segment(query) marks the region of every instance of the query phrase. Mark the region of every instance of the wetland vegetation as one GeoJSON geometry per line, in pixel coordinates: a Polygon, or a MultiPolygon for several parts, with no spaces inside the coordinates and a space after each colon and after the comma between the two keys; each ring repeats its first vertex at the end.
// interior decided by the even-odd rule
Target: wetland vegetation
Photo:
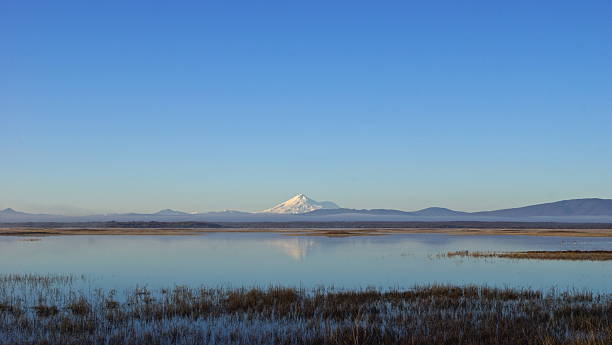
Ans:
{"type": "Polygon", "coordinates": [[[373,344],[564,344],[604,345],[612,343],[612,295],[582,291],[547,291],[476,286],[435,285],[417,286],[406,289],[370,289],[348,290],[323,287],[308,289],[277,286],[244,288],[175,286],[171,288],[152,289],[137,287],[119,293],[113,290],[75,288],[73,283],[86,278],[60,275],[13,275],[0,276],[0,344],[64,345],[75,344],[373,344]]]}
{"type": "Polygon", "coordinates": [[[612,260],[612,251],[602,250],[574,250],[552,251],[527,251],[505,252],[466,251],[456,251],[448,252],[442,256],[451,257],[468,257],[483,258],[494,257],[499,258],[522,259],[551,260],[563,260],[586,261],[607,261],[612,260]]]}

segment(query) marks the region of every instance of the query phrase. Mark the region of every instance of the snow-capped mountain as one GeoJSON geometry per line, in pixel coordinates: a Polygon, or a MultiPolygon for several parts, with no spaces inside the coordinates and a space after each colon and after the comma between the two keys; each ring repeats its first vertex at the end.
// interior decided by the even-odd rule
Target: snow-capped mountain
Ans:
{"type": "Polygon", "coordinates": [[[337,204],[328,201],[318,202],[314,200],[309,198],[303,194],[299,194],[294,197],[271,208],[258,212],[259,213],[293,214],[298,214],[305,213],[320,209],[335,209],[340,208],[337,204]]]}
{"type": "Polygon", "coordinates": [[[408,222],[425,221],[471,221],[494,222],[498,221],[588,223],[612,223],[612,199],[599,199],[595,198],[566,200],[543,204],[532,205],[518,208],[476,212],[463,212],[437,207],[429,208],[418,211],[403,211],[391,209],[359,209],[341,208],[333,202],[318,202],[309,198],[302,193],[269,209],[258,212],[246,212],[229,210],[218,212],[189,213],[168,209],[153,213],[125,213],[95,214],[83,216],[29,213],[16,211],[10,208],[0,210],[0,225],[14,223],[43,222],[71,223],[86,222],[216,222],[294,222],[343,221],[347,222],[372,221],[404,221],[408,222]]]}

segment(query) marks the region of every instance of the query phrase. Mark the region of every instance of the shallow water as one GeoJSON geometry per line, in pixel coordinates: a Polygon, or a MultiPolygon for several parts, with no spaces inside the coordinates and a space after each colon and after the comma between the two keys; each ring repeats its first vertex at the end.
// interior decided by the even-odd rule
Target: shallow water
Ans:
{"type": "Polygon", "coordinates": [[[144,285],[154,288],[178,285],[243,286],[285,285],[311,287],[322,285],[344,288],[364,288],[369,286],[382,288],[403,287],[429,283],[482,284],[493,286],[526,287],[541,289],[587,289],[600,292],[612,293],[612,262],[520,260],[495,258],[442,258],[437,255],[456,250],[485,251],[555,250],[612,250],[612,238],[535,237],[525,236],[468,236],[437,234],[410,234],[338,238],[289,236],[271,233],[211,233],[191,236],[69,236],[45,237],[38,241],[26,241],[17,237],[0,237],[0,273],[68,273],[89,276],[96,287],[122,289],[144,285]]]}

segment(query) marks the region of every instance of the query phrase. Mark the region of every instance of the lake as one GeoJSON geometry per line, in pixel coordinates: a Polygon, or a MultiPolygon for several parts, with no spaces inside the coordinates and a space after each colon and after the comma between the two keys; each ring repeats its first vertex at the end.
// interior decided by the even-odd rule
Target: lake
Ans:
{"type": "Polygon", "coordinates": [[[505,287],[527,287],[539,289],[588,289],[601,292],[612,292],[612,262],[522,260],[495,258],[446,258],[439,255],[451,251],[463,250],[478,251],[574,250],[612,250],[612,238],[505,236],[469,236],[438,234],[403,234],[379,236],[339,237],[290,236],[275,233],[209,233],[189,236],[66,236],[44,237],[34,242],[20,237],[0,237],[0,273],[65,273],[89,276],[96,287],[122,290],[139,285],[154,288],[182,285],[198,286],[202,285],[231,287],[281,285],[312,287],[322,285],[343,288],[400,288],[433,283],[476,284],[505,287]]]}

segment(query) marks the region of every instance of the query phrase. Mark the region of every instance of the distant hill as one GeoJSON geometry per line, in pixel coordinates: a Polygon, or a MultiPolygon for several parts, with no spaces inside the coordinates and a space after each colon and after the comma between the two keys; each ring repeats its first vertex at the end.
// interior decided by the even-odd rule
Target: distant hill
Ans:
{"type": "Polygon", "coordinates": [[[327,215],[350,214],[354,214],[377,215],[405,215],[403,216],[411,215],[411,212],[402,211],[390,209],[357,209],[339,208],[334,209],[319,209],[308,212],[302,214],[305,216],[322,216],[327,215]]]}
{"type": "Polygon", "coordinates": [[[471,213],[474,215],[501,217],[547,217],[586,216],[612,216],[612,199],[606,199],[590,198],[588,199],[574,199],[534,205],[516,208],[471,213]]]}
{"type": "Polygon", "coordinates": [[[445,221],[534,222],[612,223],[612,199],[599,199],[595,198],[567,200],[508,209],[468,213],[439,207],[432,207],[416,211],[405,211],[390,209],[361,209],[339,208],[336,204],[329,202],[317,202],[303,195],[299,195],[264,212],[223,211],[192,214],[168,209],[152,213],[103,214],[84,216],[71,216],[44,214],[32,214],[18,211],[8,208],[0,211],[0,223],[51,222],[69,223],[82,222],[192,222],[294,222],[373,221],[380,222],[445,221]]]}
{"type": "Polygon", "coordinates": [[[315,216],[329,215],[348,214],[377,215],[410,216],[435,217],[442,216],[446,217],[451,216],[469,215],[469,213],[451,210],[446,208],[434,207],[430,207],[422,210],[410,212],[391,209],[349,209],[345,208],[331,209],[320,209],[305,213],[304,215],[315,216]]]}
{"type": "Polygon", "coordinates": [[[170,216],[178,216],[189,215],[189,213],[174,210],[170,209],[163,209],[165,210],[161,210],[155,213],[153,213],[153,215],[170,216]]]}
{"type": "Polygon", "coordinates": [[[15,211],[15,210],[11,208],[7,208],[5,209],[0,211],[0,215],[9,216],[19,215],[23,215],[27,214],[27,213],[15,211]]]}
{"type": "Polygon", "coordinates": [[[40,221],[57,221],[61,219],[66,218],[65,216],[52,215],[46,214],[34,214],[16,211],[11,208],[7,208],[0,211],[0,222],[17,222],[40,221]]]}
{"type": "Polygon", "coordinates": [[[458,216],[469,215],[470,213],[452,210],[447,208],[435,207],[431,207],[410,213],[414,216],[419,216],[436,217],[441,216],[445,217],[452,216],[458,216]]]}

